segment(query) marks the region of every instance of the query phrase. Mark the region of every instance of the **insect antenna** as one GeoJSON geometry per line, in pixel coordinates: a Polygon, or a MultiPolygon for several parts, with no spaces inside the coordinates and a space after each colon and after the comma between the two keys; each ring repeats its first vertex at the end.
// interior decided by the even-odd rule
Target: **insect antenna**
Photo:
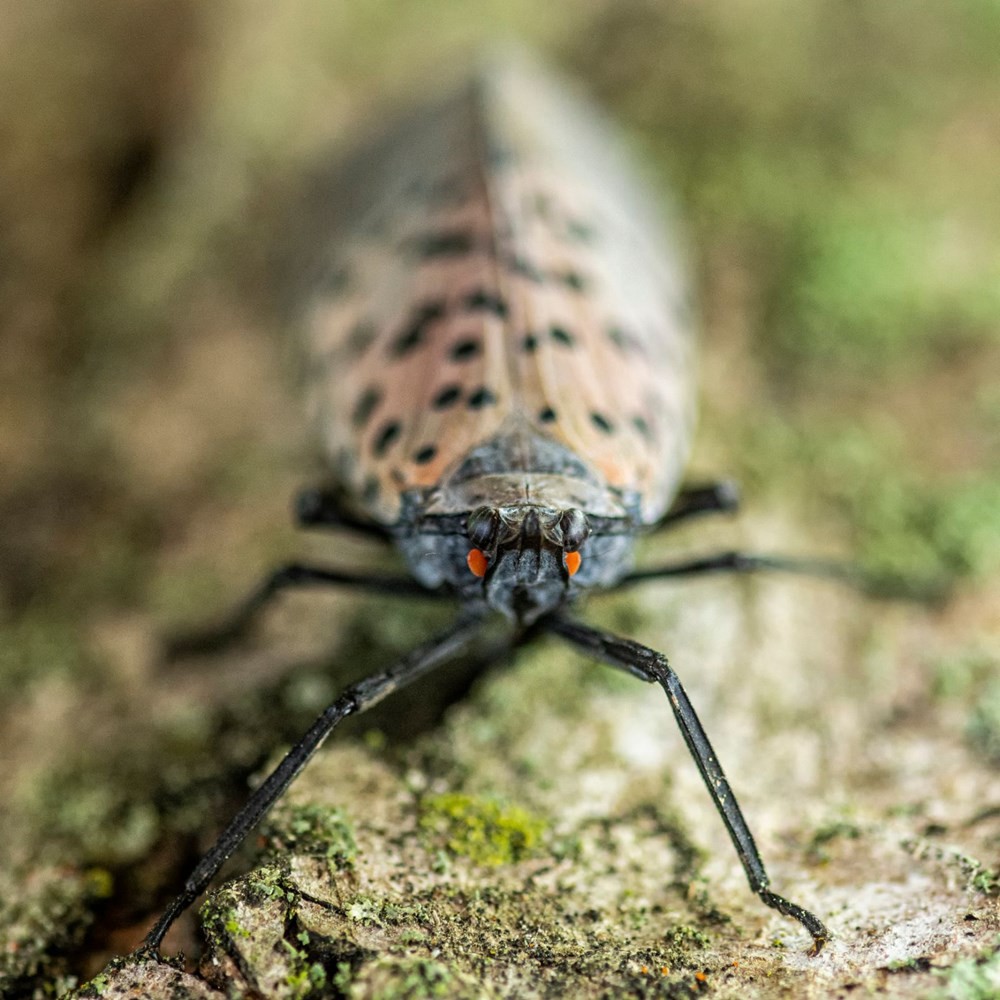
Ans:
{"type": "Polygon", "coordinates": [[[770,890],[770,880],[750,830],[704,729],[677,675],[663,655],[638,643],[557,615],[546,620],[552,630],[597,659],[651,683],[659,683],[665,691],[685,741],[741,861],[751,888],[766,905],[800,922],[813,937],[812,954],[818,954],[830,936],[823,923],[812,913],[770,890]]]}
{"type": "Polygon", "coordinates": [[[309,729],[254,792],[188,877],[181,893],[172,900],[135,954],[156,956],[167,931],[177,918],[205,889],[223,865],[286,790],[337,725],[346,717],[364,712],[395,691],[408,685],[469,647],[482,631],[482,615],[475,613],[463,615],[447,630],[418,647],[390,668],[351,685],[320,714],[309,729]]]}

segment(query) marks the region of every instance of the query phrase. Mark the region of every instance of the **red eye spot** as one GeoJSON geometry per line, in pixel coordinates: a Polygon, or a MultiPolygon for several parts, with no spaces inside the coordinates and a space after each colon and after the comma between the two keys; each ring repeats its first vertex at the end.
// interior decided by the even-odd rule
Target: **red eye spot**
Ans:
{"type": "Polygon", "coordinates": [[[579,552],[570,552],[564,554],[564,560],[566,568],[570,576],[574,576],[581,566],[582,558],[579,552]]]}
{"type": "Polygon", "coordinates": [[[488,562],[486,555],[480,549],[472,548],[467,555],[467,563],[470,570],[476,577],[483,578],[487,572],[488,562]]]}

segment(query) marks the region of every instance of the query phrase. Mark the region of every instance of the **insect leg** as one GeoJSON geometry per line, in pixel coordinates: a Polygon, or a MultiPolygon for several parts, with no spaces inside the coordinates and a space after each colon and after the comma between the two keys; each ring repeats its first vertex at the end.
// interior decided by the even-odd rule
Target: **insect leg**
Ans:
{"type": "Polygon", "coordinates": [[[168,659],[209,652],[236,640],[245,633],[257,613],[281,591],[297,587],[342,585],[375,592],[382,595],[434,598],[448,596],[441,592],[431,591],[421,586],[413,579],[354,573],[299,563],[290,563],[274,571],[253,591],[217,626],[193,633],[176,637],[168,642],[166,652],[168,659]]]}
{"type": "Polygon", "coordinates": [[[655,579],[728,572],[741,574],[772,570],[835,579],[867,589],[867,582],[861,571],[851,564],[814,559],[801,559],[750,554],[736,551],[728,551],[712,555],[635,571],[622,579],[617,586],[620,587],[655,579]]]}
{"type": "Polygon", "coordinates": [[[385,527],[374,522],[360,519],[344,508],[337,493],[322,487],[303,489],[297,495],[294,501],[294,514],[296,522],[300,527],[309,528],[314,527],[343,528],[386,543],[391,542],[393,536],[385,527]]]}
{"type": "Polygon", "coordinates": [[[477,616],[462,616],[450,629],[420,646],[390,668],[352,685],[322,712],[299,742],[293,746],[275,769],[255,791],[219,837],[215,844],[190,874],[181,893],[169,904],[136,953],[157,956],[165,933],[178,917],[203,892],[222,866],[289,786],[331,732],[345,717],[365,711],[395,691],[409,684],[465,649],[480,632],[481,619],[477,616]]]}
{"type": "Polygon", "coordinates": [[[639,643],[557,616],[549,620],[550,627],[557,633],[598,659],[644,680],[658,683],[663,687],[689,750],[727,830],[745,871],[751,888],[766,905],[800,922],[813,937],[813,954],[818,954],[830,935],[817,916],[769,890],[770,880],[751,833],[702,725],[677,675],[663,655],[639,643]]]}
{"type": "Polygon", "coordinates": [[[740,496],[738,485],[732,480],[723,480],[703,485],[684,487],[678,494],[669,510],[660,521],[655,524],[651,530],[656,531],[669,528],[692,517],[710,513],[733,513],[739,508],[740,496]]]}

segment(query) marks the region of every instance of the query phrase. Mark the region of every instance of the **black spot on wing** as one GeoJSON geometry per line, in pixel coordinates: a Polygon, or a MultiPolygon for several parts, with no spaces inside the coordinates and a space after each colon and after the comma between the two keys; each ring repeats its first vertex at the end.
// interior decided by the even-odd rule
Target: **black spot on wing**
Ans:
{"type": "Polygon", "coordinates": [[[608,338],[618,349],[624,353],[633,353],[644,354],[645,350],[643,345],[639,339],[633,334],[618,324],[612,324],[607,328],[606,333],[608,338]]]}
{"type": "Polygon", "coordinates": [[[381,490],[379,480],[374,476],[369,476],[364,483],[361,492],[361,498],[364,503],[369,505],[374,504],[378,500],[381,490]]]}
{"type": "Polygon", "coordinates": [[[424,259],[449,258],[465,256],[473,252],[476,248],[476,241],[474,236],[471,232],[464,230],[445,230],[426,233],[414,238],[411,243],[413,253],[418,257],[424,259]]]}
{"type": "Polygon", "coordinates": [[[577,272],[573,270],[568,270],[563,272],[557,272],[553,275],[557,281],[572,291],[581,292],[586,289],[587,284],[584,278],[577,272]]]}
{"type": "Polygon", "coordinates": [[[545,274],[536,266],[529,261],[522,257],[515,255],[506,258],[503,262],[511,272],[527,279],[537,284],[542,284],[545,280],[545,274]]]}
{"type": "Polygon", "coordinates": [[[354,281],[354,276],[349,265],[338,265],[321,274],[318,281],[318,290],[327,297],[332,299],[340,297],[349,291],[354,281]]]}
{"type": "Polygon", "coordinates": [[[470,394],[467,405],[471,409],[482,409],[497,402],[497,396],[488,388],[484,386],[477,389],[470,394]]]}
{"type": "Polygon", "coordinates": [[[404,356],[416,348],[420,344],[423,339],[424,331],[422,325],[416,323],[410,327],[395,340],[391,346],[391,353],[396,357],[400,357],[404,356]]]}
{"type": "Polygon", "coordinates": [[[582,244],[587,244],[592,243],[596,235],[594,227],[582,219],[576,218],[571,218],[566,220],[565,225],[565,237],[572,242],[582,244]]]}
{"type": "Polygon", "coordinates": [[[350,353],[356,356],[363,354],[372,344],[376,338],[377,332],[375,325],[369,320],[362,320],[354,325],[347,337],[347,348],[350,353]]]}
{"type": "Polygon", "coordinates": [[[417,309],[409,325],[393,342],[390,348],[391,355],[397,358],[405,356],[417,347],[423,342],[428,327],[433,323],[446,315],[446,304],[440,300],[435,300],[423,304],[417,309]]]}
{"type": "Polygon", "coordinates": [[[426,444],[419,449],[413,456],[413,461],[417,464],[427,464],[433,460],[437,453],[437,447],[433,444],[426,444]]]}
{"type": "Polygon", "coordinates": [[[374,456],[378,458],[383,457],[400,436],[401,432],[401,424],[397,421],[393,420],[383,424],[374,440],[372,447],[372,452],[374,456]]]}
{"type": "Polygon", "coordinates": [[[538,420],[542,423],[554,423],[557,419],[556,411],[551,407],[545,407],[538,413],[538,420]]]}
{"type": "Polygon", "coordinates": [[[460,362],[472,359],[480,353],[482,348],[481,341],[477,338],[466,338],[455,343],[450,350],[450,356],[452,360],[460,362]]]}
{"type": "Polygon", "coordinates": [[[352,422],[356,429],[360,429],[364,427],[381,401],[382,397],[381,391],[376,386],[369,386],[358,399],[352,413],[352,422]]]}
{"type": "Polygon", "coordinates": [[[432,402],[432,407],[436,410],[443,410],[448,408],[455,404],[461,397],[461,388],[456,385],[449,385],[440,390],[434,398],[432,402]]]}
{"type": "Polygon", "coordinates": [[[564,346],[573,346],[574,342],[573,336],[566,330],[562,327],[558,326],[552,326],[549,331],[549,335],[553,341],[564,346]]]}
{"type": "Polygon", "coordinates": [[[651,440],[653,436],[652,431],[646,419],[640,415],[632,418],[632,425],[640,434],[644,439],[651,440]]]}
{"type": "Polygon", "coordinates": [[[466,297],[464,301],[465,308],[470,311],[484,311],[493,314],[500,318],[506,318],[508,314],[508,307],[506,302],[500,297],[484,289],[477,289],[466,297]]]}
{"type": "Polygon", "coordinates": [[[603,414],[598,412],[592,412],[590,415],[591,422],[600,430],[605,433],[609,434],[613,433],[614,429],[612,422],[603,414]]]}

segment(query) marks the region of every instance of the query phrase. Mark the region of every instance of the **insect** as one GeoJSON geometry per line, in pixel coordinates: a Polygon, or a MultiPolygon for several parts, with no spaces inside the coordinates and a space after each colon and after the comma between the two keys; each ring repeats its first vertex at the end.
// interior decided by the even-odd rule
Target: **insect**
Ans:
{"type": "Polygon", "coordinates": [[[336,725],[475,646],[488,615],[508,618],[512,646],[543,628],[590,655],[662,688],[754,890],[764,904],[803,924],[819,951],[829,934],[815,915],[772,891],[754,839],[682,683],[663,655],[636,642],[590,627],[572,616],[577,597],[654,578],[767,568],[808,569],[806,564],[728,553],[637,572],[631,569],[635,539],[702,513],[734,509],[736,496],[726,484],[682,489],[680,480],[692,433],[694,390],[692,322],[675,250],[666,239],[655,200],[632,170],[617,134],[586,102],[523,60],[504,58],[486,65],[461,91],[413,114],[349,164],[329,191],[327,244],[315,255],[312,290],[302,313],[311,401],[334,485],[302,493],[296,507],[301,525],[360,530],[397,546],[412,576],[393,580],[297,563],[279,569],[241,606],[216,637],[236,635],[277,591],[301,585],[353,584],[382,592],[433,593],[458,603],[455,623],[391,667],[352,686],[327,707],[230,823],[149,933],[139,951],[156,955],[170,924],[202,893],[228,857],[280,797],[336,725]]]}

